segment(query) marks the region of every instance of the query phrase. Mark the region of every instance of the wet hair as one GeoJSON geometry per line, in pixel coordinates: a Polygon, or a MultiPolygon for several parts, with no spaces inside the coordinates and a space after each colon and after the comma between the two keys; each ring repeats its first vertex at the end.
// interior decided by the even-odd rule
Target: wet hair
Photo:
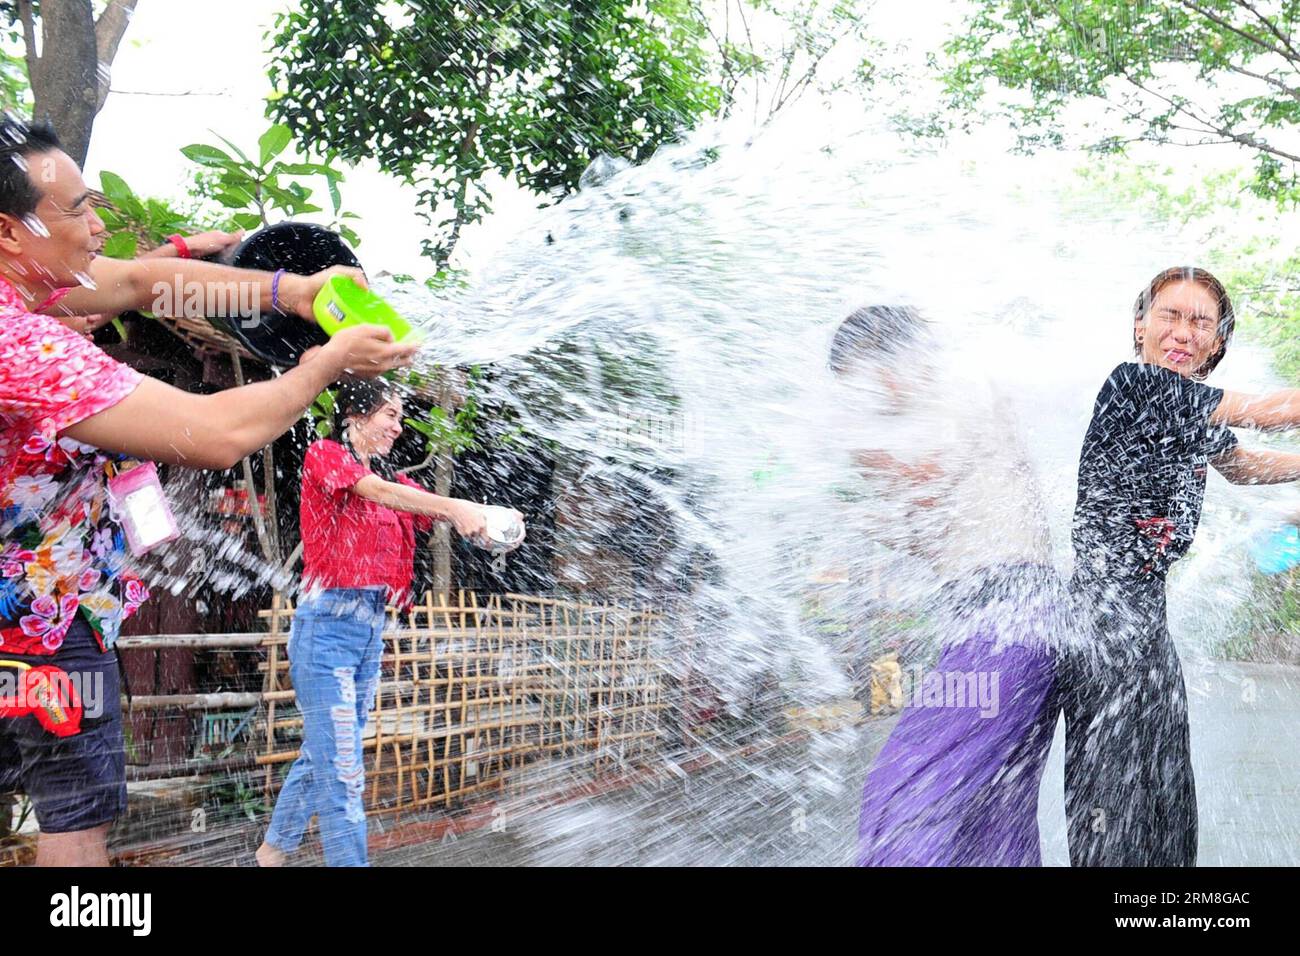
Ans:
{"type": "Polygon", "coordinates": [[[832,342],[829,361],[830,369],[838,375],[846,372],[855,360],[865,357],[897,357],[906,349],[920,343],[929,334],[929,325],[916,310],[908,306],[888,305],[872,305],[855,310],[839,326],[832,342]]]}
{"type": "MultiPolygon", "coordinates": [[[[346,379],[339,383],[335,394],[333,437],[341,444],[360,462],[360,457],[348,438],[346,423],[348,419],[365,418],[375,413],[385,403],[401,396],[384,382],[361,379],[346,379]]],[[[380,456],[372,456],[369,466],[375,473],[386,480],[395,480],[395,468],[380,456]]]]}
{"type": "Polygon", "coordinates": [[[34,212],[43,195],[28,174],[27,157],[61,148],[58,138],[52,127],[44,123],[28,123],[7,113],[0,117],[0,213],[22,218],[34,212]]]}
{"type": "MultiPolygon", "coordinates": [[[[1235,314],[1231,300],[1223,284],[1211,273],[1201,268],[1190,266],[1179,266],[1165,269],[1153,278],[1139,295],[1134,305],[1134,322],[1143,319],[1149,311],[1161,290],[1175,282],[1186,281],[1195,283],[1210,293],[1216,299],[1219,315],[1217,334],[1221,344],[1203,366],[1192,373],[1192,379],[1201,380],[1208,376],[1223,359],[1235,328],[1235,314]]],[[[1134,332],[1134,355],[1140,357],[1143,351],[1135,327],[1134,332]]]]}

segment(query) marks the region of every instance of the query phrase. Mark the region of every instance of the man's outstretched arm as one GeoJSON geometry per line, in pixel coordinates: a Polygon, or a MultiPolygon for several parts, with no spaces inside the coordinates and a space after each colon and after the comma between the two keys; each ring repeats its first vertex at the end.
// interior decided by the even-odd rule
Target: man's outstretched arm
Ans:
{"type": "Polygon", "coordinates": [[[64,430],[61,434],[102,449],[145,459],[197,468],[226,469],[287,431],[326,387],[347,373],[370,378],[392,369],[410,365],[417,346],[394,343],[389,330],[374,326],[358,326],[341,331],[314,355],[277,378],[207,395],[193,394],[147,377],[120,402],[64,430]]]}

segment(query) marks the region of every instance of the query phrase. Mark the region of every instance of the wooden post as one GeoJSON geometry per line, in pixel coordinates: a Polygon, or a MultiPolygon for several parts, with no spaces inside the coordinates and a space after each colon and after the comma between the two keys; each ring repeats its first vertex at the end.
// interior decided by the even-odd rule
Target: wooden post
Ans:
{"type": "MultiPolygon", "coordinates": [[[[283,559],[278,551],[278,543],[274,542],[264,520],[264,516],[257,500],[257,491],[254,483],[249,456],[242,458],[242,470],[250,501],[255,530],[264,558],[272,565],[278,567],[283,559]]],[[[237,386],[242,387],[245,383],[241,360],[236,350],[230,352],[237,386]]],[[[270,472],[263,475],[268,488],[267,500],[269,505],[273,499],[273,493],[269,491],[271,484],[274,480],[274,473],[270,472]]]]}
{"type": "MultiPolygon", "coordinates": [[[[440,521],[434,527],[429,546],[433,557],[433,589],[435,593],[445,596],[449,603],[452,580],[451,557],[451,538],[452,530],[448,522],[440,521]]],[[[450,497],[454,473],[454,458],[443,449],[434,449],[436,456],[434,470],[434,493],[444,497],[450,497]]],[[[449,381],[450,372],[444,370],[440,376],[437,395],[438,405],[450,420],[455,415],[456,395],[449,381]]]]}
{"type": "MultiPolygon", "coordinates": [[[[268,652],[268,661],[267,676],[264,683],[265,692],[268,696],[267,703],[267,730],[266,755],[271,755],[275,749],[274,735],[276,699],[273,695],[278,691],[279,636],[281,632],[281,621],[284,599],[277,591],[273,596],[270,618],[270,644],[268,652]]],[[[273,767],[269,762],[266,766],[264,781],[264,793],[269,794],[271,790],[273,767]]]]}
{"type": "MultiPolygon", "coordinates": [[[[283,557],[278,524],[278,512],[274,452],[272,443],[268,443],[262,450],[264,478],[264,488],[266,503],[266,522],[270,551],[273,556],[272,563],[277,566],[281,564],[283,557]]],[[[253,507],[257,507],[256,500],[253,507]]]]}

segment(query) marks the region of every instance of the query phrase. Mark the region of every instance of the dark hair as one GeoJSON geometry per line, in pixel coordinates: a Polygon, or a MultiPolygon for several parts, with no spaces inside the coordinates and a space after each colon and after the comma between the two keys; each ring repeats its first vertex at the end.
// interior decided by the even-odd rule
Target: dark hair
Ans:
{"type": "Polygon", "coordinates": [[[929,331],[928,324],[915,309],[907,306],[887,305],[872,305],[855,310],[841,324],[836,332],[831,346],[829,363],[832,371],[839,375],[847,371],[854,359],[871,354],[897,356],[903,348],[918,343],[929,331]]]}
{"type": "Polygon", "coordinates": [[[43,195],[30,178],[26,157],[60,148],[60,143],[52,127],[44,123],[27,123],[7,113],[0,117],[0,213],[22,218],[34,212],[43,195]]]}
{"type": "MultiPolygon", "coordinates": [[[[361,379],[346,379],[339,383],[335,394],[333,436],[341,444],[360,462],[360,457],[348,439],[346,429],[346,419],[367,418],[388,401],[398,398],[398,394],[384,382],[361,379]]],[[[387,480],[395,480],[395,470],[391,464],[377,457],[371,457],[370,468],[381,477],[387,480]]]]}
{"type": "MultiPolygon", "coordinates": [[[[1177,281],[1189,281],[1201,286],[1215,298],[1219,313],[1217,332],[1221,345],[1202,367],[1190,373],[1193,379],[1200,380],[1208,376],[1223,359],[1235,328],[1235,315],[1231,300],[1224,286],[1213,274],[1201,268],[1189,266],[1167,268],[1153,278],[1139,295],[1134,306],[1134,323],[1142,319],[1151,308],[1156,297],[1163,288],[1177,281]]],[[[1141,357],[1142,347],[1134,328],[1134,350],[1136,356],[1141,357]]]]}

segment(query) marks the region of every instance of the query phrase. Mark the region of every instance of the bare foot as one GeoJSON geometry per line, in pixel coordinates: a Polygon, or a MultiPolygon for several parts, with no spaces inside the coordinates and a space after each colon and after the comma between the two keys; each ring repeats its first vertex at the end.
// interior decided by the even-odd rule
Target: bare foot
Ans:
{"type": "Polygon", "coordinates": [[[255,859],[260,867],[283,867],[287,855],[278,848],[263,842],[255,853],[255,859]]]}

